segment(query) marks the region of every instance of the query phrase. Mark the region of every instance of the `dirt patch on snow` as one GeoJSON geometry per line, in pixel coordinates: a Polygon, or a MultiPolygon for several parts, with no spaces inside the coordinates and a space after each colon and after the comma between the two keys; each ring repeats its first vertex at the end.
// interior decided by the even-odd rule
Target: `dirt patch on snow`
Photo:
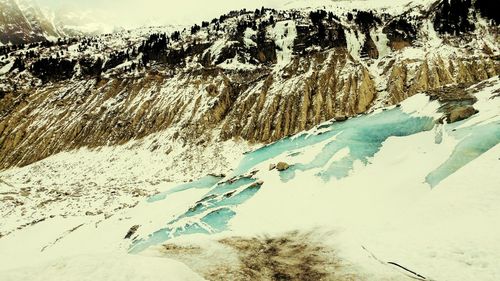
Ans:
{"type": "Polygon", "coordinates": [[[274,237],[267,236],[253,237],[231,237],[222,239],[209,246],[182,246],[171,244],[164,245],[162,251],[165,256],[182,261],[205,278],[212,281],[227,280],[276,280],[285,281],[292,280],[313,281],[324,280],[328,281],[365,280],[360,276],[354,274],[349,265],[338,258],[334,250],[314,239],[309,233],[290,232],[274,237]]]}

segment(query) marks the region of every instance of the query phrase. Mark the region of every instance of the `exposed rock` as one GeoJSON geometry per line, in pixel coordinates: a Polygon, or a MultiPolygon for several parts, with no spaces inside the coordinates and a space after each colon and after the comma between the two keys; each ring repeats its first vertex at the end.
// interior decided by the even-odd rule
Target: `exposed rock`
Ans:
{"type": "Polygon", "coordinates": [[[479,112],[471,106],[466,106],[464,107],[459,107],[451,111],[447,119],[449,123],[452,123],[460,121],[468,118],[472,116],[477,113],[479,112]]]}
{"type": "Polygon", "coordinates": [[[269,169],[270,171],[276,168],[276,164],[271,163],[269,166],[269,169]]]}
{"type": "Polygon", "coordinates": [[[417,30],[416,26],[402,16],[391,21],[388,25],[383,28],[383,32],[386,34],[389,41],[389,44],[392,50],[399,50],[409,46],[412,46],[413,42],[417,39],[417,30]]]}
{"type": "Polygon", "coordinates": [[[290,167],[289,164],[288,164],[284,162],[280,162],[276,165],[276,169],[279,171],[283,171],[286,170],[290,167]]]}
{"type": "Polygon", "coordinates": [[[135,225],[131,227],[125,236],[124,239],[129,239],[135,234],[138,229],[139,229],[140,225],[135,225]]]}
{"type": "Polygon", "coordinates": [[[361,51],[361,56],[373,59],[377,59],[379,56],[379,52],[377,48],[375,43],[370,35],[371,34],[366,34],[366,38],[362,48],[361,51]]]}
{"type": "Polygon", "coordinates": [[[218,174],[220,173],[209,173],[209,176],[220,178],[225,178],[226,176],[226,175],[222,173],[218,174]]]}
{"type": "Polygon", "coordinates": [[[260,180],[256,182],[255,182],[248,187],[250,188],[257,188],[261,187],[264,183],[264,182],[260,180]]]}

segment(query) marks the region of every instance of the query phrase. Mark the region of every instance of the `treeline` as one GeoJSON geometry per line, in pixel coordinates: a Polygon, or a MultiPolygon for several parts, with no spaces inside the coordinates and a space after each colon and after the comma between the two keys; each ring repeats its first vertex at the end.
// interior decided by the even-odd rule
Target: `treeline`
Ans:
{"type": "MultiPolygon", "coordinates": [[[[154,60],[159,60],[164,55],[168,45],[170,41],[169,37],[164,33],[160,34],[151,34],[148,39],[143,42],[139,47],[138,50],[139,53],[142,53],[142,61],[145,66],[149,61],[154,60]]],[[[179,40],[180,34],[179,32],[174,32],[172,35],[172,40],[179,40]]]]}
{"type": "Polygon", "coordinates": [[[309,13],[308,17],[310,21],[310,25],[297,25],[297,35],[294,44],[294,53],[299,54],[304,54],[311,46],[318,46],[324,49],[339,47],[345,47],[347,43],[344,29],[340,23],[339,17],[331,12],[328,12],[324,10],[316,10],[309,13]]]}
{"type": "Polygon", "coordinates": [[[471,21],[469,17],[472,6],[471,0],[443,0],[438,7],[434,21],[434,26],[435,30],[442,34],[450,34],[457,35],[475,30],[475,25],[471,21]]]}
{"type": "Polygon", "coordinates": [[[371,11],[363,11],[353,10],[354,13],[348,12],[347,15],[347,20],[350,21],[354,21],[359,26],[361,31],[364,32],[369,32],[370,29],[377,26],[377,25],[382,23],[382,21],[380,17],[379,17],[371,11]]]}
{"type": "Polygon", "coordinates": [[[0,46],[0,56],[7,55],[12,52],[25,49],[32,49],[40,47],[41,48],[49,48],[57,46],[59,47],[74,44],[80,42],[86,42],[91,39],[80,41],[82,39],[74,38],[60,38],[56,41],[52,41],[46,40],[43,41],[24,44],[20,44],[0,46]]]}
{"type": "Polygon", "coordinates": [[[34,62],[30,67],[30,72],[36,77],[42,80],[42,82],[55,81],[70,79],[74,74],[74,69],[77,62],[76,60],[72,60],[60,58],[43,58],[34,62]]]}
{"type": "Polygon", "coordinates": [[[488,0],[476,0],[474,4],[475,7],[483,17],[493,21],[493,23],[497,25],[500,24],[500,14],[498,6],[498,1],[488,0]]]}

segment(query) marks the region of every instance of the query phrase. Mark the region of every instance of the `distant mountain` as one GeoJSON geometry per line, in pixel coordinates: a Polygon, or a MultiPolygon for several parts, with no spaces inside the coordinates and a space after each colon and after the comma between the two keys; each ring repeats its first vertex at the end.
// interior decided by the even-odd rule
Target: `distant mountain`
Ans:
{"type": "Polygon", "coordinates": [[[29,43],[64,37],[70,37],[84,35],[94,35],[112,32],[113,28],[97,21],[90,14],[64,10],[50,11],[43,11],[35,2],[28,0],[0,0],[0,44],[16,44],[29,43]]]}
{"type": "Polygon", "coordinates": [[[17,44],[35,41],[39,41],[44,39],[48,36],[56,36],[58,35],[53,27],[41,13],[39,13],[39,9],[35,8],[34,6],[22,7],[17,0],[0,0],[0,42],[4,44],[10,43],[17,44]]]}
{"type": "Polygon", "coordinates": [[[58,27],[59,32],[69,37],[75,36],[96,35],[107,33],[111,33],[117,31],[117,28],[114,27],[103,22],[103,20],[94,15],[90,12],[86,11],[81,11],[81,12],[70,9],[59,9],[54,11],[49,11],[47,12],[53,20],[54,24],[58,27]]]}

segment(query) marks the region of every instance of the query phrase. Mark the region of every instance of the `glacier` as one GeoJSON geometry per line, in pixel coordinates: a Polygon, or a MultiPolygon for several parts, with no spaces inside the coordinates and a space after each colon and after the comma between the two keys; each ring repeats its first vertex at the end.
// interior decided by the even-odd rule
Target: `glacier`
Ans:
{"type": "MultiPolygon", "coordinates": [[[[342,122],[331,120],[308,131],[244,153],[223,178],[213,175],[193,177],[193,181],[174,185],[159,184],[157,194],[143,199],[137,206],[115,211],[112,216],[55,216],[0,239],[0,257],[11,257],[0,265],[1,280],[19,280],[19,276],[47,276],[54,272],[63,276],[84,269],[89,270],[88,276],[102,276],[120,271],[141,276],[163,265],[186,272],[204,274],[206,268],[217,268],[217,261],[238,262],[230,258],[237,254],[217,244],[238,237],[275,241],[285,233],[297,233],[300,240],[305,232],[332,248],[343,262],[341,269],[372,279],[400,280],[405,277],[387,262],[400,264],[432,280],[469,280],[472,275],[481,280],[496,280],[500,273],[495,262],[500,251],[498,220],[500,216],[497,167],[499,151],[499,120],[498,78],[493,78],[475,94],[477,101],[473,106],[480,112],[465,120],[453,124],[439,123],[443,116],[439,102],[423,94],[414,95],[397,106],[380,109],[342,122]],[[287,162],[291,167],[281,172],[269,167],[279,162],[287,162]],[[123,238],[132,226],[137,230],[128,240],[123,238]],[[28,262],[37,266],[22,271],[28,262]],[[114,267],[108,266],[108,260],[116,260],[114,267]],[[180,261],[188,267],[181,267],[176,261],[180,261]]],[[[74,167],[86,175],[86,165],[95,165],[95,153],[84,150],[44,160],[41,165],[31,168],[33,173],[40,173],[42,167],[74,167]],[[67,159],[80,159],[69,166],[67,159]]],[[[143,170],[152,174],[159,162],[131,162],[128,157],[141,150],[136,147],[129,154],[120,150],[107,157],[106,150],[100,151],[102,159],[114,159],[106,164],[127,175],[131,167],[145,163],[143,170]]],[[[29,168],[9,171],[13,173],[26,173],[29,168]]],[[[6,184],[18,184],[6,178],[6,184]]],[[[182,173],[184,168],[180,165],[177,172],[182,173]]],[[[225,152],[236,154],[234,149],[225,152]]]]}
{"type": "MultiPolygon", "coordinates": [[[[286,138],[277,142],[247,153],[238,166],[230,175],[231,179],[218,182],[218,179],[208,176],[193,182],[169,189],[168,193],[173,193],[191,188],[209,188],[210,190],[186,212],[172,221],[168,222],[167,226],[133,243],[130,249],[130,253],[139,253],[149,247],[166,241],[174,237],[196,233],[210,234],[229,230],[228,225],[231,219],[238,215],[237,207],[253,197],[265,183],[259,177],[258,166],[267,161],[285,156],[293,163],[288,169],[280,172],[280,180],[285,184],[294,179],[297,172],[314,171],[313,175],[326,183],[348,177],[357,162],[367,166],[382,147],[387,139],[393,137],[404,137],[430,131],[435,134],[434,140],[438,145],[442,143],[443,133],[448,138],[456,139],[457,143],[452,153],[445,162],[426,176],[425,181],[429,188],[436,187],[440,182],[490,149],[500,143],[500,122],[487,122],[486,124],[465,126],[466,120],[457,123],[440,125],[437,121],[436,116],[407,113],[399,105],[376,111],[376,112],[352,118],[342,122],[331,121],[323,124],[312,130],[296,136],[286,138]],[[319,144],[321,148],[313,157],[301,161],[300,156],[311,147],[319,144]]],[[[160,193],[153,201],[165,199],[165,193],[160,193]]],[[[331,188],[336,187],[332,183],[331,188]]]]}
{"type": "Polygon", "coordinates": [[[444,179],[484,153],[495,146],[500,142],[500,122],[496,121],[488,124],[463,128],[455,128],[461,124],[447,126],[446,129],[450,135],[460,140],[452,154],[444,163],[426,177],[426,181],[433,187],[439,184],[444,179]]]}

